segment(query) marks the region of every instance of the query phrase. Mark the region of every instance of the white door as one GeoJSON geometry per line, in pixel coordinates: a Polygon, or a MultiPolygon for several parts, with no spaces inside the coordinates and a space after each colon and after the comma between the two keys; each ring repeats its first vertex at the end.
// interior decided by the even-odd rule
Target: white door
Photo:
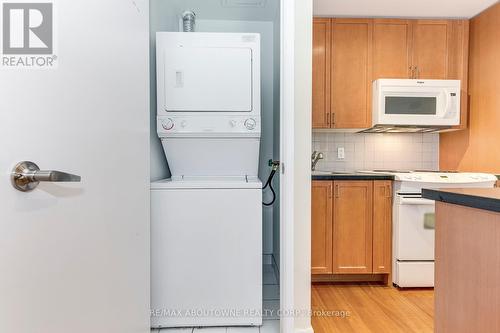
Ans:
{"type": "Polygon", "coordinates": [[[202,112],[217,111],[237,111],[248,112],[252,111],[252,48],[209,47],[167,47],[164,54],[165,74],[165,103],[167,111],[198,111],[202,112]]]}
{"type": "MultiPolygon", "coordinates": [[[[149,66],[148,1],[94,0],[57,0],[54,8],[55,22],[54,29],[58,66],[54,69],[1,69],[0,75],[0,332],[33,333],[105,333],[148,332],[149,316],[149,66]],[[57,183],[43,182],[31,192],[20,192],[11,186],[10,173],[15,164],[24,160],[33,161],[45,170],[59,170],[81,176],[81,183],[57,183]]],[[[36,14],[30,24],[37,24],[36,14]]]]}

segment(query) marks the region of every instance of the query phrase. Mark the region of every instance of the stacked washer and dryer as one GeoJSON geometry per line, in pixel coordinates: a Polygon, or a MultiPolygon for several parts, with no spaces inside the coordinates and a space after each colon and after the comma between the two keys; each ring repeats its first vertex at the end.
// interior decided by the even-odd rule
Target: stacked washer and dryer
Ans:
{"type": "Polygon", "coordinates": [[[151,287],[152,327],[236,326],[262,325],[262,185],[258,177],[259,152],[261,132],[260,63],[260,34],[159,32],[156,36],[157,85],[157,132],[163,146],[171,173],[171,178],[151,183],[151,287]]]}

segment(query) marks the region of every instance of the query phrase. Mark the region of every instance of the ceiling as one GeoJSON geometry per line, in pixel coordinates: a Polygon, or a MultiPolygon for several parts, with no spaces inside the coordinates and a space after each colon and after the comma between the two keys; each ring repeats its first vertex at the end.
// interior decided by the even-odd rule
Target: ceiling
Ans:
{"type": "Polygon", "coordinates": [[[272,21],[277,18],[280,0],[153,0],[155,7],[164,11],[174,12],[179,15],[186,10],[192,10],[196,13],[197,19],[224,20],[237,20],[260,21],[272,21]]]}
{"type": "Polygon", "coordinates": [[[418,17],[425,18],[429,17],[436,18],[471,18],[490,6],[499,1],[497,0],[313,0],[314,6],[314,16],[364,17],[418,17]]]}

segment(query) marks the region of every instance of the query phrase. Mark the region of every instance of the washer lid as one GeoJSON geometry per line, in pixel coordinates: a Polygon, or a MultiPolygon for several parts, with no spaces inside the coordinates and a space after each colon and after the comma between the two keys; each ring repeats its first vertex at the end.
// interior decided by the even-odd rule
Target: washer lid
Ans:
{"type": "Polygon", "coordinates": [[[176,177],[153,182],[150,185],[151,190],[172,189],[262,189],[262,182],[256,177],[244,176],[213,176],[209,177],[205,176],[184,176],[180,177],[176,177]]]}

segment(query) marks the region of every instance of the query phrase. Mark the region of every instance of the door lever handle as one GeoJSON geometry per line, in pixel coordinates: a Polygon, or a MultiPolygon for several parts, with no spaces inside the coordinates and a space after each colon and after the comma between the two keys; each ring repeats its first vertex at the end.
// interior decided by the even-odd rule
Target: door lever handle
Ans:
{"type": "Polygon", "coordinates": [[[14,188],[20,191],[25,192],[31,191],[37,187],[40,182],[80,182],[81,178],[80,176],[53,170],[41,170],[35,163],[28,161],[24,161],[17,164],[13,169],[11,175],[11,181],[14,188]]]}

